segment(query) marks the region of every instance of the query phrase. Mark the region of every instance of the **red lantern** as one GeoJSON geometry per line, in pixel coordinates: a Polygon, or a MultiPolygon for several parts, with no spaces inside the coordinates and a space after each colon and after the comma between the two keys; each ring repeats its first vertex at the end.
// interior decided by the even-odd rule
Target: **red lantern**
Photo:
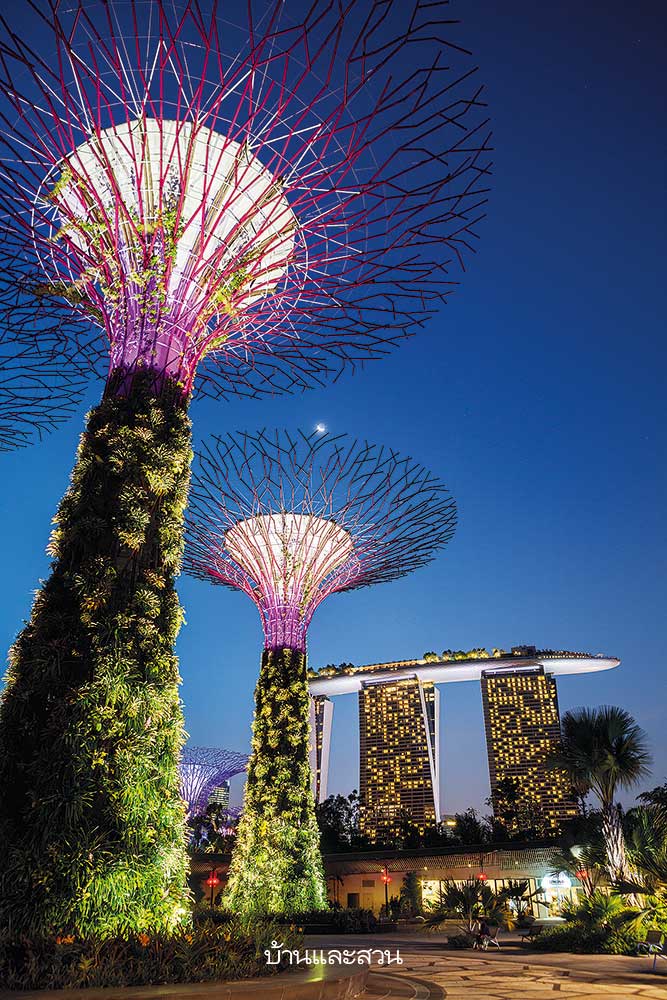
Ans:
{"type": "Polygon", "coordinates": [[[220,881],[215,872],[212,872],[206,881],[206,885],[212,888],[218,885],[220,881]]]}
{"type": "Polygon", "coordinates": [[[486,882],[488,878],[488,875],[484,872],[483,871],[479,873],[476,876],[478,880],[482,882],[486,882]]]}
{"type": "Polygon", "coordinates": [[[588,877],[588,871],[585,869],[581,869],[577,871],[576,870],[575,876],[581,881],[588,877]]]}

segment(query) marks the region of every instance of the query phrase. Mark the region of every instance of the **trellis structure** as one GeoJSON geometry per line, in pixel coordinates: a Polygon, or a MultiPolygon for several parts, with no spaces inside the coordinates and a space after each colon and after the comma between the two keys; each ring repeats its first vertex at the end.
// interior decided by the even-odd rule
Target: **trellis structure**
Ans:
{"type": "Polygon", "coordinates": [[[219,437],[201,455],[193,483],[185,569],[194,576],[245,592],[259,608],[264,634],[264,650],[257,687],[252,746],[242,815],[226,896],[228,905],[244,913],[297,912],[325,906],[326,897],[309,766],[309,696],[306,669],[306,633],[315,609],[330,594],[397,579],[429,561],[454,533],[456,506],[445,486],[418,463],[385,448],[351,440],[344,435],[261,433],[219,437]]]}
{"type": "Polygon", "coordinates": [[[173,583],[180,564],[191,452],[188,407],[192,392],[253,394],[303,388],[379,354],[427,321],[452,289],[483,210],[488,175],[488,136],[484,106],[469,55],[457,45],[445,2],[365,0],[315,0],[305,8],[275,0],[239,5],[238,24],[221,4],[196,0],[31,0],[20,6],[22,30],[14,29],[9,12],[0,21],[0,193],[5,241],[0,321],[16,337],[54,336],[67,348],[74,370],[103,369],[106,381],[102,402],[90,413],[69,489],[55,518],[53,573],[38,593],[30,621],[16,642],[0,710],[0,922],[20,933],[94,935],[167,930],[185,918],[188,902],[178,759],[184,738],[174,643],[182,618],[173,583]]]}
{"type": "Polygon", "coordinates": [[[188,818],[205,810],[212,791],[218,786],[246,769],[249,756],[236,752],[218,748],[208,748],[185,746],[179,763],[181,795],[187,806],[188,818]]]}

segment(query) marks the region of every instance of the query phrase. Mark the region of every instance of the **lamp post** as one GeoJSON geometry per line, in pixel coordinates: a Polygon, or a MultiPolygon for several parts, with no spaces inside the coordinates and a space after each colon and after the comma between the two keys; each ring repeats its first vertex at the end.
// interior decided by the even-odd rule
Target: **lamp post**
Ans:
{"type": "Polygon", "coordinates": [[[387,917],[389,917],[389,904],[388,889],[388,885],[391,881],[391,877],[388,873],[387,865],[385,865],[383,871],[382,879],[384,883],[385,895],[385,905],[387,917]]]}
{"type": "Polygon", "coordinates": [[[220,879],[218,878],[216,870],[212,870],[207,880],[206,881],[206,885],[210,887],[210,908],[213,909],[214,903],[214,890],[216,886],[220,884],[220,879]]]}

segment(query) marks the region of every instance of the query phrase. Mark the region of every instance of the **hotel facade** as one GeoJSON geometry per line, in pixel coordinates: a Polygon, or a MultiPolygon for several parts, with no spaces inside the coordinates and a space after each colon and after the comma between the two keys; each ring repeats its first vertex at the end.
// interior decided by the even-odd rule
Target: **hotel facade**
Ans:
{"type": "Polygon", "coordinates": [[[389,662],[358,667],[328,668],[310,676],[312,737],[313,788],[317,802],[325,799],[333,719],[333,696],[356,692],[359,700],[360,786],[360,829],[370,837],[395,832],[406,818],[422,829],[442,819],[439,789],[441,772],[439,746],[440,713],[438,685],[454,682],[476,681],[481,687],[492,796],[511,779],[520,805],[539,810],[547,825],[554,828],[577,812],[564,774],[551,770],[546,761],[561,739],[556,680],[558,676],[609,670],[621,662],[616,658],[582,653],[539,651],[530,646],[514,647],[510,653],[475,651],[475,655],[455,654],[451,657],[389,662]]]}

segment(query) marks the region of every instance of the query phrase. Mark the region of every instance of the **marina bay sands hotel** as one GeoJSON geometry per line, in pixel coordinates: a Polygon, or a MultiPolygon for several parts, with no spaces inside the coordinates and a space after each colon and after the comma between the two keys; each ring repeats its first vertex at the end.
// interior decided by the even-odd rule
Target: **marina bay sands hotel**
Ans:
{"type": "Polygon", "coordinates": [[[370,836],[395,829],[406,815],[421,829],[440,821],[439,698],[438,684],[476,680],[481,686],[491,793],[511,782],[520,800],[534,804],[552,827],[577,813],[565,776],[548,768],[547,759],[560,742],[560,721],[556,683],[557,676],[607,670],[619,665],[619,659],[582,653],[542,651],[530,646],[519,646],[508,652],[496,649],[491,656],[484,650],[410,660],[361,666],[328,667],[310,675],[311,713],[311,762],[316,802],[326,799],[333,712],[331,697],[356,692],[359,698],[361,831],[370,836]]]}

